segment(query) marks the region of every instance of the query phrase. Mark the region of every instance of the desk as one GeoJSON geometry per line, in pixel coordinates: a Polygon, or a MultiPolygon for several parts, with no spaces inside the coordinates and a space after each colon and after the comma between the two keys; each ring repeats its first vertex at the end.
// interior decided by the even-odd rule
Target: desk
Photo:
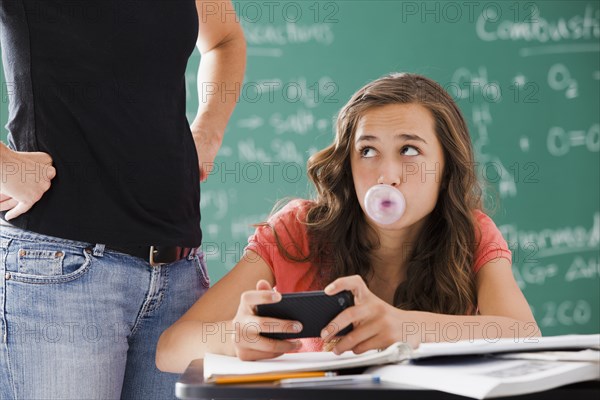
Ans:
{"type": "MultiPolygon", "coordinates": [[[[347,386],[340,386],[296,388],[284,388],[271,384],[217,385],[203,383],[203,360],[199,359],[192,362],[176,385],[176,394],[179,399],[257,399],[265,399],[330,400],[334,399],[355,400],[399,400],[410,400],[414,399],[423,400],[437,400],[468,399],[464,397],[442,392],[430,390],[407,390],[402,386],[386,383],[375,384],[371,383],[363,383],[347,386]]],[[[510,397],[511,400],[554,400],[597,399],[600,392],[600,381],[593,381],[564,386],[551,390],[527,395],[510,397]]]]}

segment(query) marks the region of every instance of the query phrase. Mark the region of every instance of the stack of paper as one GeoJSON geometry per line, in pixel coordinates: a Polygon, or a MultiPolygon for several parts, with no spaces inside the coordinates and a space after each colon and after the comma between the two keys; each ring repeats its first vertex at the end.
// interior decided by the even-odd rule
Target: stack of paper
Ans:
{"type": "Polygon", "coordinates": [[[406,346],[396,344],[383,351],[370,351],[357,356],[351,352],[346,352],[338,356],[331,352],[310,352],[285,354],[277,358],[259,361],[243,361],[235,357],[206,353],[204,360],[204,377],[206,382],[210,382],[218,377],[279,372],[304,371],[322,371],[337,370],[347,368],[364,367],[389,363],[395,363],[407,359],[406,346]]]}
{"type": "Polygon", "coordinates": [[[424,343],[415,350],[403,343],[396,343],[382,351],[371,351],[358,355],[348,352],[338,356],[330,352],[315,352],[286,354],[274,359],[258,361],[242,361],[235,357],[207,354],[204,360],[205,381],[209,382],[217,377],[291,371],[327,371],[364,366],[372,366],[365,373],[379,375],[382,381],[428,389],[438,390],[479,399],[537,392],[576,382],[600,379],[600,335],[566,335],[564,336],[523,339],[477,340],[452,343],[424,343]]]}

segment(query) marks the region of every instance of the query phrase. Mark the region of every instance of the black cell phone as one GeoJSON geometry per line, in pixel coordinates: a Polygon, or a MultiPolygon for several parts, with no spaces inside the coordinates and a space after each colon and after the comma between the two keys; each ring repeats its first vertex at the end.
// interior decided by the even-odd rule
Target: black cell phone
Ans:
{"type": "MultiPolygon", "coordinates": [[[[327,295],[322,291],[310,291],[308,292],[302,292],[282,294],[282,298],[280,302],[269,304],[263,304],[257,305],[257,315],[261,316],[287,320],[298,321],[302,323],[303,329],[301,332],[291,332],[291,325],[282,327],[283,332],[261,332],[261,336],[277,339],[290,339],[301,338],[320,337],[321,332],[340,312],[349,307],[354,305],[353,294],[349,291],[344,291],[332,296],[327,295]]],[[[338,336],[344,335],[352,330],[352,325],[350,324],[339,332],[338,336]]]]}

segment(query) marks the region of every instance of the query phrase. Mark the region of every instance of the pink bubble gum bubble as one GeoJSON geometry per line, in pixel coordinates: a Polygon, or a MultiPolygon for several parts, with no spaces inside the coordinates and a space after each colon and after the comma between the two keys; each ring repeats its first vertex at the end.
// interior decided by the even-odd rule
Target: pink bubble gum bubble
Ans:
{"type": "Polygon", "coordinates": [[[399,220],[402,216],[406,207],[406,202],[402,193],[398,190],[389,185],[380,184],[372,187],[366,193],[364,202],[366,212],[371,219],[380,224],[385,225],[391,224],[399,220]]]}

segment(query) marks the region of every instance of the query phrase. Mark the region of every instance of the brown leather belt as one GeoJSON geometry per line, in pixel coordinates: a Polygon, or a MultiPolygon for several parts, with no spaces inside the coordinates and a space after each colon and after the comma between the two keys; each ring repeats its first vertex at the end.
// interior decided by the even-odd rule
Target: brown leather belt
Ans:
{"type": "Polygon", "coordinates": [[[176,246],[131,246],[123,247],[111,245],[107,245],[105,249],[115,251],[137,257],[147,261],[150,265],[155,266],[172,263],[195,254],[197,248],[182,247],[176,246]]]}

